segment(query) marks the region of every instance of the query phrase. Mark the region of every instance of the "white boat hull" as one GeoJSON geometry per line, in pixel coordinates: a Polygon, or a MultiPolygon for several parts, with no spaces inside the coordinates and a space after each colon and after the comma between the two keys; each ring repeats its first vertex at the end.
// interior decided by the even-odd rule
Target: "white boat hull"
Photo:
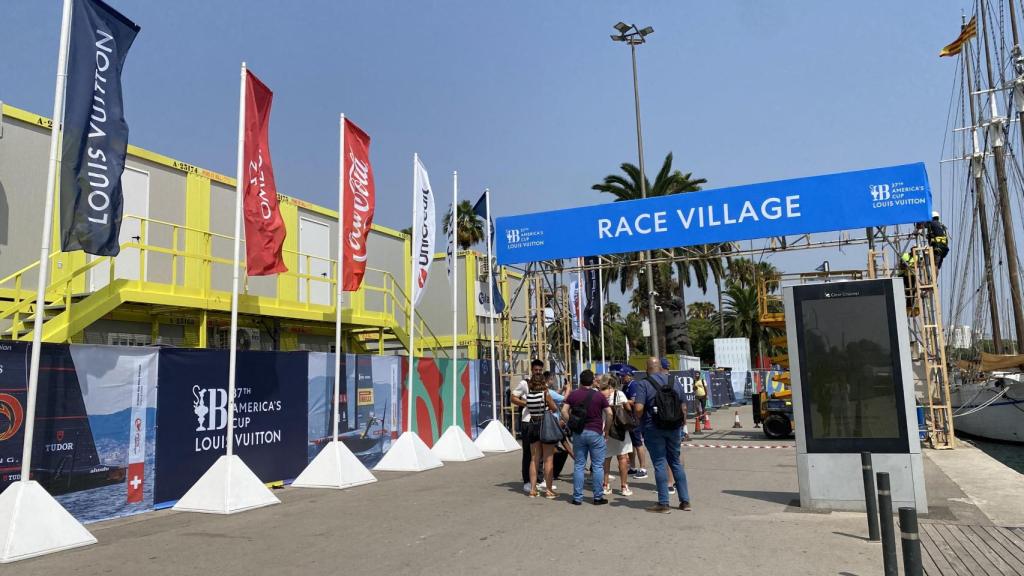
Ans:
{"type": "Polygon", "coordinates": [[[963,384],[951,391],[951,402],[954,414],[954,430],[982,438],[1007,442],[1024,443],[1024,382],[1007,377],[1002,380],[1004,387],[993,381],[976,384],[963,384]],[[1006,387],[1010,388],[998,399],[992,399],[1001,393],[1006,387]]]}

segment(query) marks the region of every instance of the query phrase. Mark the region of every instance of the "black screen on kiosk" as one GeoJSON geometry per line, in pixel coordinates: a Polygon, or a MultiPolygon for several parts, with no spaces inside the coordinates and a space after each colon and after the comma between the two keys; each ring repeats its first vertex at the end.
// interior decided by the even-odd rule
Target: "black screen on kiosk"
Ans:
{"type": "Polygon", "coordinates": [[[794,287],[794,293],[803,413],[808,452],[907,452],[908,443],[900,361],[891,283],[885,280],[794,287]]]}

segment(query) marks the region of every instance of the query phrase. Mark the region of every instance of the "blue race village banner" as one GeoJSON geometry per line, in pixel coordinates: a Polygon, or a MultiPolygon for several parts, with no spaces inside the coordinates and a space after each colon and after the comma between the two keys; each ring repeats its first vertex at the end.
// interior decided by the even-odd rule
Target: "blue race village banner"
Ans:
{"type": "Polygon", "coordinates": [[[562,210],[496,218],[497,260],[502,265],[547,260],[620,253],[711,243],[912,223],[930,219],[931,195],[924,163],[888,167],[748,185],[562,210]]]}

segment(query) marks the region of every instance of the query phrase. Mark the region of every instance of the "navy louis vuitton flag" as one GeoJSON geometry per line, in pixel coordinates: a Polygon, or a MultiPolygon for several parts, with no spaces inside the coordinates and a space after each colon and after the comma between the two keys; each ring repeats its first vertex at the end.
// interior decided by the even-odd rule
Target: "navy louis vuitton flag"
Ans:
{"type": "Polygon", "coordinates": [[[128,142],[128,127],[124,117],[121,83],[121,74],[125,58],[139,30],[138,26],[101,0],[74,0],[68,54],[60,182],[61,251],[83,250],[94,255],[115,256],[120,252],[119,233],[122,216],[122,193],[121,182],[128,142]]]}

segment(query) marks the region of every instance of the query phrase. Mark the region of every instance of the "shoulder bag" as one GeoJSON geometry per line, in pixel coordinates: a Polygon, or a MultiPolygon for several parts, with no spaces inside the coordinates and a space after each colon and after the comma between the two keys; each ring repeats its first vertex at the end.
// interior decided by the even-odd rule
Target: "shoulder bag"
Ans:
{"type": "MultiPolygon", "coordinates": [[[[545,409],[540,425],[539,438],[541,443],[548,444],[556,444],[561,442],[564,437],[564,433],[560,424],[559,416],[549,410],[545,409]]],[[[544,398],[547,400],[547,393],[544,398]]]]}
{"type": "Polygon", "coordinates": [[[638,425],[635,414],[627,406],[617,402],[618,394],[618,390],[613,397],[615,402],[612,408],[613,412],[613,424],[610,433],[611,436],[619,440],[624,440],[626,435],[629,431],[634,430],[638,425]]]}

